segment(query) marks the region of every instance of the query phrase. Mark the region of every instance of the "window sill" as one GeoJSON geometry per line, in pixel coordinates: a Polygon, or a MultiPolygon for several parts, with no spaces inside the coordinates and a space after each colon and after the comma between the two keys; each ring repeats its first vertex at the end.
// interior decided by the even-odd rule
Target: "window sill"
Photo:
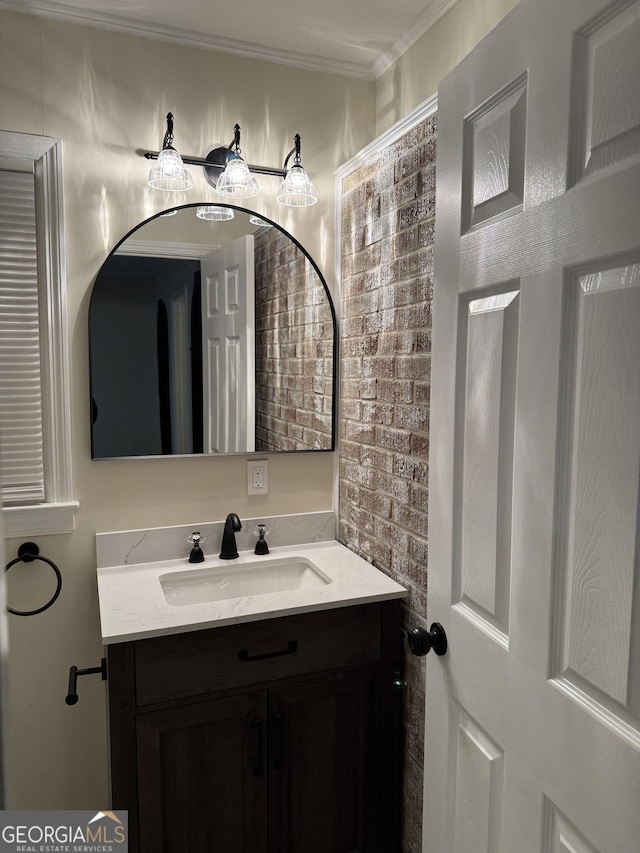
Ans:
{"type": "Polygon", "coordinates": [[[69,533],[73,532],[75,525],[75,511],[80,505],[76,500],[62,503],[46,503],[28,506],[2,507],[2,515],[4,538],[69,533]]]}

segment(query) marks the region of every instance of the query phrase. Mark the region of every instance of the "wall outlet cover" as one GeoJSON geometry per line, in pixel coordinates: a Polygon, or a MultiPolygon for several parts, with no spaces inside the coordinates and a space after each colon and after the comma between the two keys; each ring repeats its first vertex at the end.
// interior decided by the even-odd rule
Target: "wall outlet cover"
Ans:
{"type": "Polygon", "coordinates": [[[268,494],[268,459],[253,459],[247,461],[247,495],[264,495],[268,494]]]}

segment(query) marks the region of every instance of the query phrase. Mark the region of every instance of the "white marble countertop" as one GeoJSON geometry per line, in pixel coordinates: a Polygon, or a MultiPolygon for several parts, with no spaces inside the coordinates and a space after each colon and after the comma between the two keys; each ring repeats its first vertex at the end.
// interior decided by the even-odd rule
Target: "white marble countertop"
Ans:
{"type": "Polygon", "coordinates": [[[99,568],[97,572],[102,638],[104,645],[290,615],[406,597],[406,589],[335,540],[301,545],[295,545],[272,548],[269,555],[257,556],[251,551],[241,551],[237,560],[225,561],[209,555],[202,564],[189,564],[186,558],[99,568]],[[332,582],[320,585],[174,607],[168,603],[160,582],[161,576],[171,572],[219,568],[229,570],[252,564],[302,556],[311,561],[332,582]]]}

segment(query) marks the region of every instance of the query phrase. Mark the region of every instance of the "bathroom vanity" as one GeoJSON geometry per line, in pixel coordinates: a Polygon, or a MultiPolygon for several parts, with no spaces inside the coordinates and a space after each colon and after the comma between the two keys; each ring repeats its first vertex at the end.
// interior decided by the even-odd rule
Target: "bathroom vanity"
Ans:
{"type": "Polygon", "coordinates": [[[399,850],[401,670],[400,602],[404,589],[338,543],[330,540],[309,544],[274,547],[266,558],[243,550],[230,567],[211,555],[196,569],[181,559],[101,567],[98,571],[103,638],[107,645],[113,809],[128,809],[132,851],[142,853],[216,851],[227,853],[372,853],[399,850]],[[249,593],[256,570],[267,580],[267,592],[249,593]],[[269,589],[269,580],[285,567],[284,589],[269,589]],[[298,576],[291,566],[303,566],[298,576]]]}

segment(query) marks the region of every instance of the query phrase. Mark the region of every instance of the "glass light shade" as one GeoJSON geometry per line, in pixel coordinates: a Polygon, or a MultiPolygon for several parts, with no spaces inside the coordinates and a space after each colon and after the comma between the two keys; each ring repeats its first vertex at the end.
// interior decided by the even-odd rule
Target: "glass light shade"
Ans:
{"type": "Polygon", "coordinates": [[[256,225],[261,226],[265,228],[271,228],[273,224],[263,219],[257,214],[252,214],[249,218],[249,222],[256,225]]]}
{"type": "Polygon", "coordinates": [[[168,211],[161,214],[161,218],[168,217],[170,217],[176,215],[178,211],[177,209],[171,209],[173,210],[168,210],[168,211]]]}
{"type": "Polygon", "coordinates": [[[234,218],[234,211],[230,208],[211,205],[197,206],[196,216],[201,219],[209,221],[226,221],[234,218]]]}
{"type": "Polygon", "coordinates": [[[179,153],[174,148],[165,148],[159,154],[149,174],[148,185],[153,188],[166,191],[183,191],[192,188],[193,184],[192,176],[185,166],[179,153]]]}
{"type": "Polygon", "coordinates": [[[246,163],[239,156],[235,156],[227,163],[226,167],[218,179],[216,186],[216,191],[221,195],[228,198],[241,199],[254,197],[258,192],[258,186],[255,178],[251,173],[246,163]]]}
{"type": "Polygon", "coordinates": [[[276,197],[278,202],[286,206],[299,207],[307,206],[317,203],[317,198],[316,191],[313,184],[309,179],[306,172],[302,166],[298,165],[294,165],[288,172],[286,176],[280,185],[276,197]]]}

